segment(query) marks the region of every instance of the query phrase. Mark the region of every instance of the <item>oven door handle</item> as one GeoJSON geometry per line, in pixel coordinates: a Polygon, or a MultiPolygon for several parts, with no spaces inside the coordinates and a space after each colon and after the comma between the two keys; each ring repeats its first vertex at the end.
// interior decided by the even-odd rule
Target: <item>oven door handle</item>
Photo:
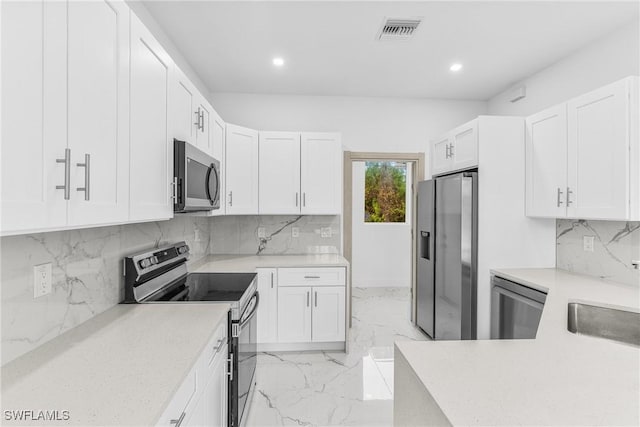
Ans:
{"type": "Polygon", "coordinates": [[[252,298],[255,302],[251,311],[248,314],[247,312],[252,304],[249,304],[241,316],[239,323],[240,325],[240,332],[252,318],[256,315],[259,303],[259,293],[257,290],[252,298]]]}

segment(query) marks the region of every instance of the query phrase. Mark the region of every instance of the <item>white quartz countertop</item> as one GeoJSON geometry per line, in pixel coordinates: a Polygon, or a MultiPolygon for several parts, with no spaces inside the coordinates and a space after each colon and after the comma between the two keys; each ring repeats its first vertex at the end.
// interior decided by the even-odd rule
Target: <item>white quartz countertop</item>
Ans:
{"type": "Polygon", "coordinates": [[[313,254],[309,255],[213,255],[206,258],[203,263],[199,263],[199,267],[194,271],[199,272],[252,272],[257,268],[300,267],[345,267],[349,265],[348,261],[340,255],[336,254],[313,254]]]}
{"type": "Polygon", "coordinates": [[[577,335],[567,331],[567,303],[573,301],[589,302],[640,309],[640,284],[636,287],[619,284],[553,269],[508,269],[491,271],[497,275],[548,292],[536,340],[482,340],[476,341],[396,342],[396,346],[452,425],[640,425],[640,348],[594,337],[577,335]]]}
{"type": "Polygon", "coordinates": [[[194,365],[219,324],[226,319],[229,305],[225,303],[208,303],[118,305],[2,367],[2,407],[3,425],[155,425],[170,400],[194,365]],[[69,421],[30,421],[15,423],[6,420],[6,410],[60,411],[69,411],[69,421]]]}

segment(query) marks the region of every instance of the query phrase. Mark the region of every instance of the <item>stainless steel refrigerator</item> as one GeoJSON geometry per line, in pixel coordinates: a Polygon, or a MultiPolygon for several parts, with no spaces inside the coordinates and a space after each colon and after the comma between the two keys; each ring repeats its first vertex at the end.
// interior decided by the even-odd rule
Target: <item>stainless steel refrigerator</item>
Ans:
{"type": "Polygon", "coordinates": [[[418,239],[417,258],[417,324],[423,331],[436,340],[476,339],[477,319],[477,185],[478,176],[477,172],[463,172],[418,183],[417,214],[418,239]]]}

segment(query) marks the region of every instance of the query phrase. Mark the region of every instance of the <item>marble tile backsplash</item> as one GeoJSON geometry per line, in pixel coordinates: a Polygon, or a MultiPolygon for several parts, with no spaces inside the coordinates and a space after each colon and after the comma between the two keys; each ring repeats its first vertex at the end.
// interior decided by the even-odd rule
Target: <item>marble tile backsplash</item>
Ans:
{"type": "Polygon", "coordinates": [[[6,363],[87,320],[123,300],[122,259],[126,255],[167,243],[184,240],[190,245],[192,254],[189,262],[194,262],[210,253],[209,218],[185,216],[180,216],[168,221],[134,224],[68,231],[4,237],[0,241],[1,252],[2,352],[2,365],[6,363]],[[52,263],[53,282],[52,293],[35,299],[33,295],[33,265],[52,263]]]}
{"type": "Polygon", "coordinates": [[[232,216],[214,217],[211,221],[211,245],[213,254],[298,254],[321,253],[339,253],[341,243],[340,226],[340,216],[289,216],[232,216]],[[265,228],[265,238],[258,237],[260,226],[265,228]],[[299,237],[292,237],[292,230],[296,226],[299,231],[299,237]],[[330,236],[322,237],[322,230],[329,231],[330,236]]]}
{"type": "Polygon", "coordinates": [[[557,267],[569,271],[594,276],[609,280],[632,285],[640,286],[640,270],[634,268],[630,261],[635,260],[640,260],[640,222],[628,222],[573,220],[557,220],[557,267]],[[583,240],[584,236],[594,236],[594,251],[590,252],[583,250],[583,240]]]}

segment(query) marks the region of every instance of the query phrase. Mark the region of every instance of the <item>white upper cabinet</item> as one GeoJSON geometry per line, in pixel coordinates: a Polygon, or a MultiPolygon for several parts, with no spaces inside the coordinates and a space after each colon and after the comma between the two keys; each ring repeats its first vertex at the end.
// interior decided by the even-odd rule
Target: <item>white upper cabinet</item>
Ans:
{"type": "Polygon", "coordinates": [[[302,193],[301,214],[330,214],[337,215],[341,213],[342,199],[342,178],[343,174],[342,149],[340,134],[334,133],[301,133],[300,161],[301,167],[301,179],[300,184],[302,193]]]}
{"type": "Polygon", "coordinates": [[[258,131],[230,124],[226,124],[226,145],[225,162],[226,214],[258,214],[258,131]]]}
{"type": "Polygon", "coordinates": [[[446,135],[432,142],[431,147],[431,173],[435,175],[446,172],[451,169],[452,159],[450,155],[451,139],[449,135],[446,135]]]}
{"type": "Polygon", "coordinates": [[[199,118],[196,106],[197,89],[177,66],[173,70],[173,76],[171,86],[171,125],[173,138],[196,145],[196,130],[199,118]]]}
{"type": "Polygon", "coordinates": [[[66,56],[62,53],[66,52],[66,4],[54,2],[1,2],[1,85],[2,89],[1,126],[2,153],[1,158],[2,187],[1,232],[7,234],[66,226],[67,204],[64,190],[55,187],[71,184],[65,178],[65,151],[67,147],[66,127],[66,56]],[[57,159],[62,159],[62,163],[57,163],[57,159]]]}
{"type": "Polygon", "coordinates": [[[527,118],[527,151],[526,166],[527,216],[560,217],[609,220],[640,220],[640,142],[638,138],[638,77],[629,77],[586,94],[527,118]]]}
{"type": "Polygon", "coordinates": [[[431,142],[431,171],[432,175],[437,175],[454,171],[476,167],[478,164],[478,120],[476,119],[456,128],[431,142]]]}
{"type": "Polygon", "coordinates": [[[634,115],[632,119],[630,100],[632,85],[631,78],[604,87],[571,100],[567,104],[568,126],[568,162],[567,175],[568,181],[567,216],[573,218],[617,219],[624,220],[630,218],[630,152],[632,142],[636,147],[635,168],[638,164],[637,153],[638,135],[631,141],[631,120],[638,121],[638,110],[634,108],[634,115]]]}
{"type": "Polygon", "coordinates": [[[294,214],[300,212],[301,197],[300,190],[300,134],[289,132],[260,132],[259,139],[259,214],[294,214]]]}
{"type": "Polygon", "coordinates": [[[173,141],[169,133],[168,121],[169,115],[169,85],[172,62],[169,56],[136,16],[132,14],[131,19],[130,105],[130,168],[133,172],[130,177],[130,220],[153,220],[173,217],[173,203],[170,190],[173,174],[173,141]]]}
{"type": "Polygon", "coordinates": [[[478,165],[478,120],[474,120],[451,131],[451,141],[449,155],[452,160],[452,170],[459,170],[473,167],[478,165]]]}
{"type": "Polygon", "coordinates": [[[121,222],[128,220],[129,162],[129,9],[123,1],[102,1],[82,2],[70,1],[68,5],[68,46],[67,50],[68,82],[68,147],[71,151],[71,194],[68,220],[69,226],[121,222]]]}
{"type": "Polygon", "coordinates": [[[527,118],[526,123],[526,163],[525,167],[526,175],[526,214],[530,216],[555,218],[565,216],[566,212],[566,198],[567,178],[566,174],[567,154],[567,130],[566,103],[548,109],[527,118]]]}

